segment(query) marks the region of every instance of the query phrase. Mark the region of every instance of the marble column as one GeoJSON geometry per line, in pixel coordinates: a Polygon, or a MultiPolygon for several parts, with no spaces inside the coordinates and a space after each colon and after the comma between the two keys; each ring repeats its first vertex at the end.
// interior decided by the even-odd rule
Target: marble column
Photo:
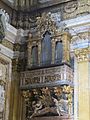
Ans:
{"type": "Polygon", "coordinates": [[[17,68],[18,62],[18,60],[17,59],[13,59],[12,62],[12,73],[11,78],[12,78],[11,82],[10,95],[10,107],[9,120],[20,120],[20,113],[19,115],[20,111],[20,103],[21,105],[20,100],[20,96],[21,98],[20,93],[19,84],[20,80],[19,82],[20,78],[19,80],[20,75],[17,68]]]}
{"type": "Polygon", "coordinates": [[[73,43],[73,48],[76,59],[75,68],[75,73],[77,73],[73,75],[75,75],[74,78],[75,87],[74,91],[76,92],[74,92],[76,96],[75,95],[74,101],[75,99],[74,103],[75,101],[74,107],[75,105],[74,109],[75,117],[74,115],[74,120],[90,120],[90,51],[89,40],[78,40],[74,45],[73,43]],[[77,94],[79,95],[76,95],[77,94]]]}
{"type": "Polygon", "coordinates": [[[78,78],[77,65],[78,65],[77,62],[76,56],[74,56],[74,120],[78,120],[78,78]]]}

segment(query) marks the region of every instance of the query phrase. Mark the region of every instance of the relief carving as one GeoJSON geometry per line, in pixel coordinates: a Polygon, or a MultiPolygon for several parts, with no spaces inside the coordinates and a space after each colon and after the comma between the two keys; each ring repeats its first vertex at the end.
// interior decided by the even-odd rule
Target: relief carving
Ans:
{"type": "Polygon", "coordinates": [[[37,17],[37,23],[36,21],[37,27],[37,31],[39,31],[38,34],[41,35],[42,35],[46,32],[44,31],[49,31],[49,32],[54,34],[56,31],[56,24],[52,18],[51,15],[50,11],[49,13],[43,13],[41,17],[37,17]]]}
{"type": "Polygon", "coordinates": [[[5,97],[6,92],[5,94],[6,90],[5,92],[6,85],[7,73],[7,66],[4,61],[1,60],[0,63],[0,120],[3,120],[4,119],[5,109],[5,99],[6,95],[5,97]]]}
{"type": "Polygon", "coordinates": [[[23,96],[27,107],[26,108],[26,112],[27,112],[26,116],[27,120],[32,119],[30,118],[36,117],[43,116],[41,117],[48,116],[61,116],[70,114],[69,110],[71,106],[69,105],[72,104],[72,97],[73,91],[72,87],[68,86],[62,86],[60,87],[53,87],[51,88],[45,87],[37,89],[33,89],[29,91],[30,90],[24,91],[22,93],[23,96]]]}
{"type": "Polygon", "coordinates": [[[77,58],[78,62],[86,61],[89,60],[89,56],[90,50],[89,48],[84,48],[80,50],[75,50],[75,54],[77,58]]]}
{"type": "Polygon", "coordinates": [[[71,68],[70,68],[66,66],[58,66],[60,67],[49,68],[41,69],[32,71],[28,71],[23,73],[21,73],[21,81],[24,81],[23,85],[32,84],[38,83],[42,83],[53,82],[66,79],[72,81],[73,75],[71,68]],[[68,78],[64,78],[64,74],[65,70],[67,72],[65,73],[67,77],[68,78]]]}
{"type": "Polygon", "coordinates": [[[90,48],[88,47],[90,47],[89,42],[89,33],[87,32],[83,33],[77,35],[79,36],[74,36],[72,39],[72,47],[71,45],[72,49],[72,51],[73,49],[76,56],[78,62],[86,61],[90,59],[89,56],[90,52],[90,48]]]}
{"type": "Polygon", "coordinates": [[[64,6],[64,11],[67,13],[71,13],[75,11],[76,10],[78,6],[77,1],[74,1],[66,3],[65,8],[64,6]]]}

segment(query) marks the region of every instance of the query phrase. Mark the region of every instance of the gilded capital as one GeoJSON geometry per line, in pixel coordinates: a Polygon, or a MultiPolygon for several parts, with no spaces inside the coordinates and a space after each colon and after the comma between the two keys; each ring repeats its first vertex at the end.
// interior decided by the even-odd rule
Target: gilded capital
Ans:
{"type": "Polygon", "coordinates": [[[71,48],[73,50],[78,61],[78,62],[85,61],[89,60],[90,46],[89,36],[89,32],[84,32],[86,33],[81,33],[76,36],[72,37],[72,42],[71,45],[72,43],[71,48]]]}
{"type": "Polygon", "coordinates": [[[81,49],[75,50],[75,52],[74,52],[77,58],[78,62],[86,61],[90,59],[89,58],[90,48],[85,48],[81,49]]]}

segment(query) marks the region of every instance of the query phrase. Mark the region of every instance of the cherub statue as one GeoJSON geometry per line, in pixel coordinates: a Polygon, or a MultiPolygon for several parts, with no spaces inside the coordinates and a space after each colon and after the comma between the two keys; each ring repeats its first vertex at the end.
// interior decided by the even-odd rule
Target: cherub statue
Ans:
{"type": "Polygon", "coordinates": [[[5,21],[8,23],[10,23],[10,18],[8,13],[5,13],[5,21]]]}
{"type": "Polygon", "coordinates": [[[0,10],[0,18],[3,25],[4,29],[6,29],[6,24],[9,23],[10,19],[9,20],[9,16],[8,12],[7,14],[5,10],[1,9],[0,10]]]}
{"type": "Polygon", "coordinates": [[[68,101],[67,101],[63,99],[57,100],[57,99],[53,97],[54,98],[52,98],[55,103],[56,109],[57,112],[59,116],[64,115],[62,114],[67,114],[67,110],[64,110],[63,106],[66,105],[64,106],[68,108],[68,101]]]}
{"type": "Polygon", "coordinates": [[[36,114],[37,112],[37,114],[40,113],[40,109],[41,110],[43,106],[41,101],[39,99],[37,102],[35,101],[32,102],[32,107],[34,110],[33,114],[29,117],[31,118],[34,117],[36,114]]]}
{"type": "Polygon", "coordinates": [[[59,101],[55,98],[53,98],[54,103],[55,101],[56,110],[59,116],[61,115],[61,106],[60,108],[59,101]]]}

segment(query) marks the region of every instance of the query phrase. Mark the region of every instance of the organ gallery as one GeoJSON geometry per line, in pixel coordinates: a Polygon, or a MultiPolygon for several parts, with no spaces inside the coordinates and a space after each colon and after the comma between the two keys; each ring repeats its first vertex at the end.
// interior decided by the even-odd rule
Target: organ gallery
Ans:
{"type": "Polygon", "coordinates": [[[0,3],[0,120],[55,120],[90,120],[90,91],[89,93],[90,85],[89,78],[90,67],[89,62],[90,46],[89,42],[90,36],[90,0],[56,0],[57,1],[51,0],[1,0],[0,3]]]}

